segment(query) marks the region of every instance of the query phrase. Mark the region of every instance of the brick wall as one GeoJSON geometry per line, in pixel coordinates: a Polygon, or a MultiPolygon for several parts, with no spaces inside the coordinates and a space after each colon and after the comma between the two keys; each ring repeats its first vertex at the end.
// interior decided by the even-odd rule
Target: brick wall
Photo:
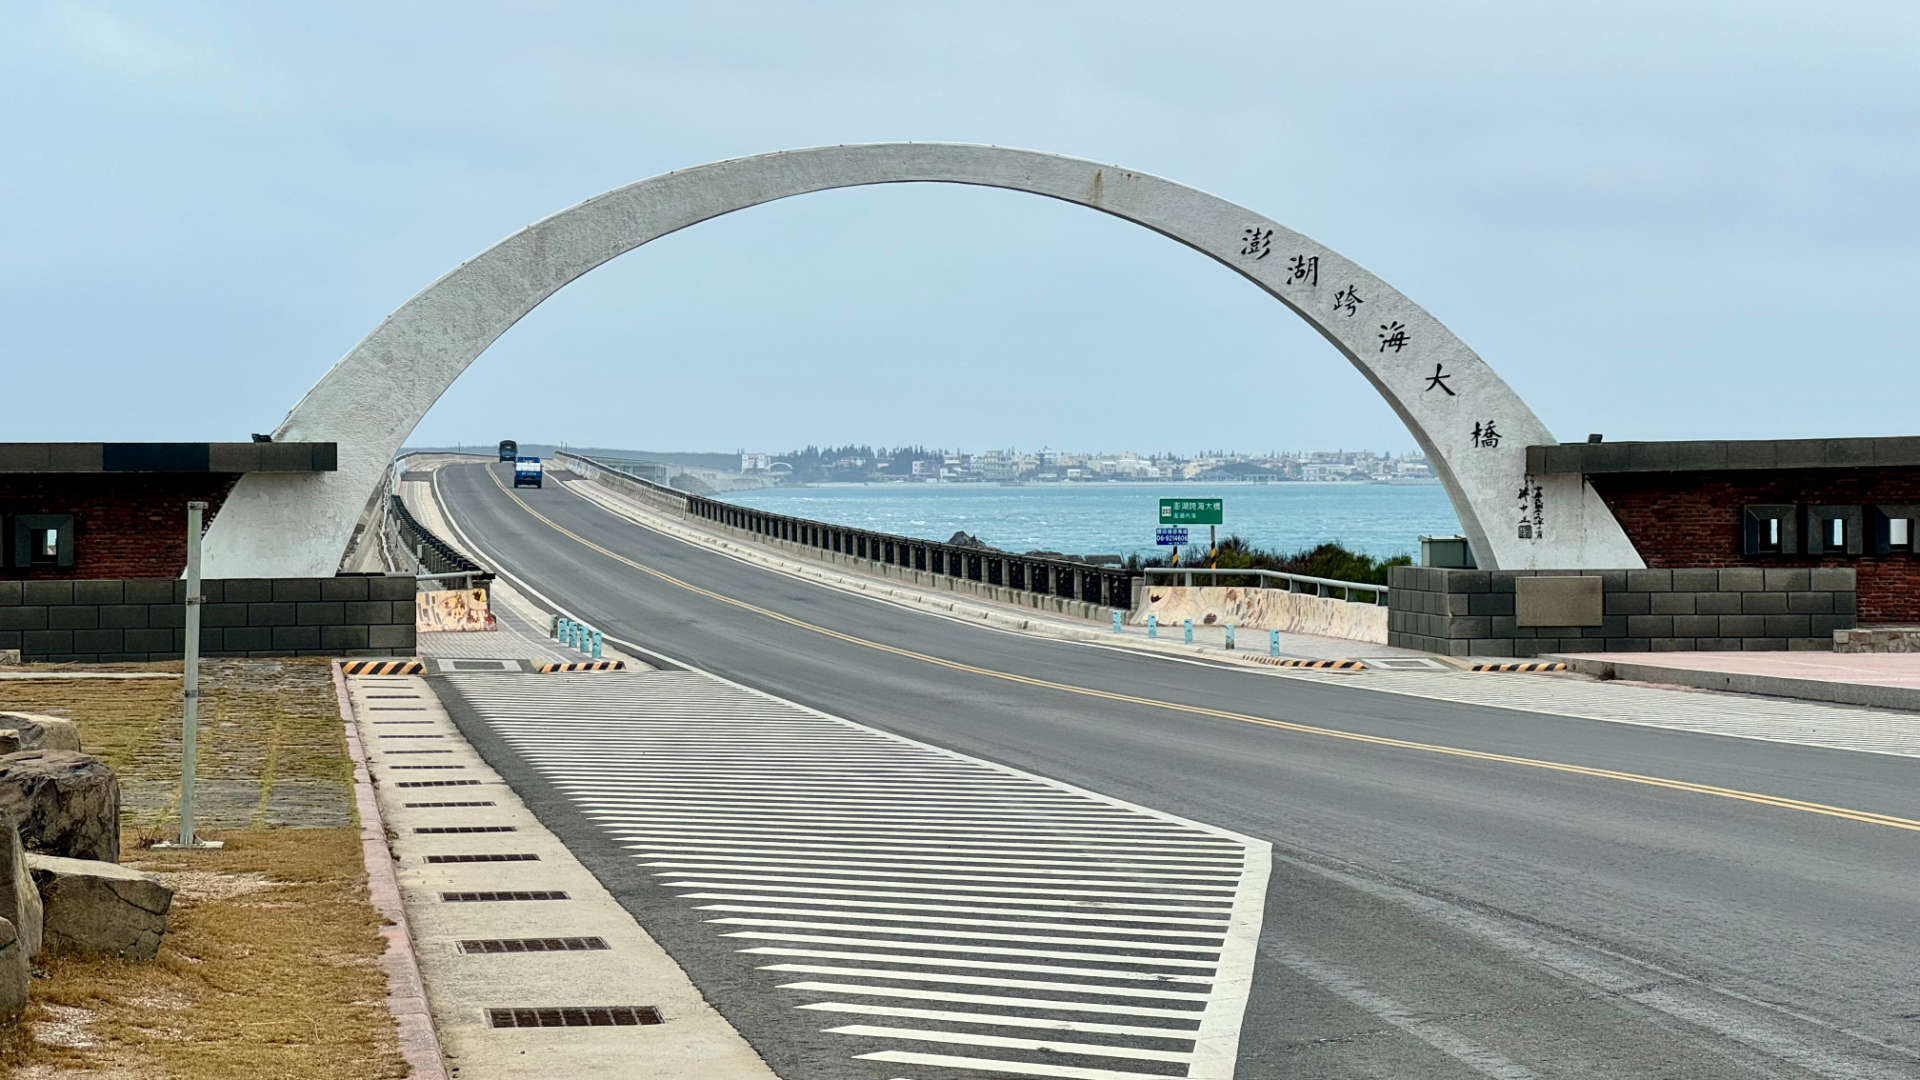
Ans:
{"type": "MultiPolygon", "coordinates": [[[[354,575],[320,579],[236,579],[203,581],[201,648],[205,656],[412,656],[415,649],[415,582],[413,576],[354,575]]],[[[23,661],[102,662],[180,659],[185,646],[185,582],[175,579],[0,581],[0,650],[21,650],[23,661]]]]}
{"type": "Polygon", "coordinates": [[[1920,622],[1920,555],[1905,552],[1888,555],[1749,555],[1742,553],[1742,511],[1751,504],[1854,505],[1920,502],[1920,472],[1904,468],[1859,467],[1843,469],[1654,473],[1590,474],[1587,478],[1610,508],[1649,567],[1850,567],[1857,571],[1858,617],[1863,623],[1920,622]]]}
{"type": "Polygon", "coordinates": [[[7,557],[0,557],[0,564],[10,563],[14,514],[73,514],[75,518],[74,566],[29,569],[0,565],[0,580],[91,579],[174,577],[184,572],[186,557],[186,503],[191,500],[206,500],[208,523],[238,479],[238,474],[64,474],[0,473],[0,543],[7,545],[7,557]]]}
{"type": "Polygon", "coordinates": [[[1394,566],[1390,571],[1389,644],[1457,656],[1534,656],[1555,652],[1831,650],[1834,631],[1855,626],[1855,573],[1849,568],[1772,567],[1711,567],[1634,570],[1493,571],[1394,566]],[[1597,577],[1602,581],[1602,623],[1588,626],[1520,627],[1515,620],[1516,578],[1559,575],[1597,577]]]}

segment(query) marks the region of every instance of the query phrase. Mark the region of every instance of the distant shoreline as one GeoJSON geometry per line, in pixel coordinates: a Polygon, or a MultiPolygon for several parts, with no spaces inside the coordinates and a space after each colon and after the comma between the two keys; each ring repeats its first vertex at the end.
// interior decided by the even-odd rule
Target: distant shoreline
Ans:
{"type": "Polygon", "coordinates": [[[1438,480],[1378,481],[1328,480],[1324,481],[1282,480],[1101,480],[1059,481],[931,481],[875,480],[871,481],[831,481],[778,484],[763,488],[725,492],[721,496],[754,492],[811,489],[897,488],[902,490],[956,488],[973,490],[1008,487],[1062,488],[1106,487],[1119,488],[1143,488],[1173,486],[1193,487],[1440,487],[1438,480]]]}

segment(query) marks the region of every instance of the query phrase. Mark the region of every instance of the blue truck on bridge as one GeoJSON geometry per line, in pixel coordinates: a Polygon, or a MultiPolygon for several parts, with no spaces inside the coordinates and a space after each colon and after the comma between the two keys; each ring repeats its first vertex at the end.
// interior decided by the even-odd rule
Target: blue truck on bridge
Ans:
{"type": "Polygon", "coordinates": [[[543,468],[541,459],[537,457],[518,457],[515,461],[513,487],[542,487],[543,468]]]}

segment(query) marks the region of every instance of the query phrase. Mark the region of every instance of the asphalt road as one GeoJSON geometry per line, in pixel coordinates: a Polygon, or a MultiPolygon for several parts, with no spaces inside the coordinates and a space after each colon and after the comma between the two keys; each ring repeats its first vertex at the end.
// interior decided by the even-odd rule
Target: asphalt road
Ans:
{"type": "MultiPolygon", "coordinates": [[[[715,674],[841,717],[1271,842],[1274,862],[1236,1074],[1242,1077],[1920,1077],[1920,832],[1753,799],[1756,795],[1920,820],[1912,760],[1458,705],[997,632],[816,586],[697,549],[614,517],[557,484],[507,495],[476,465],[442,471],[441,496],[482,555],[607,632],[715,674]],[[1595,774],[1600,769],[1725,790],[1721,795],[1595,774]],[[581,540],[708,592],[695,591],[641,571],[581,540]],[[1216,710],[1209,716],[1152,702],[1216,710]]],[[[840,1076],[793,1036],[792,1011],[675,931],[660,938],[712,1000],[784,1076],[840,1076]]],[[[650,928],[657,914],[643,884],[613,866],[619,853],[468,716],[469,735],[650,928]]]]}

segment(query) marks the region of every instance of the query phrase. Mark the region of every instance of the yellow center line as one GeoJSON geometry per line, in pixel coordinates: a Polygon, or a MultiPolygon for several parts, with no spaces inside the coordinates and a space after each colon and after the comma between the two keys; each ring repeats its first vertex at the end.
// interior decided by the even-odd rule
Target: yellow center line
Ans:
{"type": "Polygon", "coordinates": [[[798,628],[853,645],[973,675],[1082,696],[1276,728],[1297,733],[1394,748],[1593,777],[1743,801],[1911,831],[1920,832],[1920,820],[1805,801],[1785,797],[1614,770],[1481,751],[1321,727],[1051,681],[958,662],[844,633],[707,589],[642,564],[576,534],[530,506],[488,469],[488,476],[506,496],[546,526],[589,549],[677,588],[798,628]]]}

